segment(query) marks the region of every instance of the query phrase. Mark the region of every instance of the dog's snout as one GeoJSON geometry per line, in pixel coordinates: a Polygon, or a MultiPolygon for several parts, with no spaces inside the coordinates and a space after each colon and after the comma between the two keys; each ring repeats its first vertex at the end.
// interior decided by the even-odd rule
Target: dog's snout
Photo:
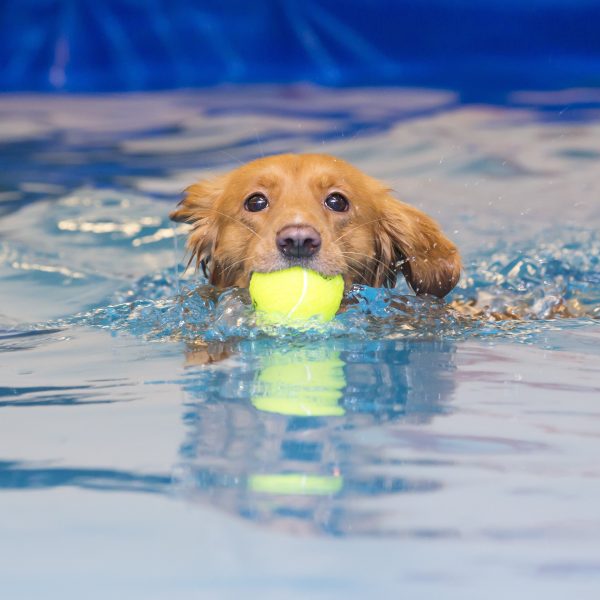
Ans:
{"type": "Polygon", "coordinates": [[[312,226],[300,225],[298,226],[287,226],[280,230],[276,237],[276,244],[281,253],[286,257],[305,258],[310,257],[317,253],[321,246],[321,236],[312,226]]]}

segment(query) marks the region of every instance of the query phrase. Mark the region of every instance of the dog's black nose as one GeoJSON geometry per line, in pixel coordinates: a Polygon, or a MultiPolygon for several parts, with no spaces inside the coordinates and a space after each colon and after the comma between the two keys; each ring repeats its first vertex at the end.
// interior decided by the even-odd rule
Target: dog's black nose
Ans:
{"type": "Polygon", "coordinates": [[[304,225],[292,226],[287,226],[280,230],[276,237],[276,244],[281,253],[286,257],[305,258],[310,257],[317,253],[321,245],[321,236],[313,227],[304,225]]]}

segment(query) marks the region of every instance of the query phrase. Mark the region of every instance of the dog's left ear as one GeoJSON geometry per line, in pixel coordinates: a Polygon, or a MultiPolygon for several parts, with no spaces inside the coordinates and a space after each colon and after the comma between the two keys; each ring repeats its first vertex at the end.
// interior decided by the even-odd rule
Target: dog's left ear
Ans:
{"type": "Polygon", "coordinates": [[[401,271],[411,288],[418,294],[429,294],[442,298],[454,288],[460,278],[461,262],[459,252],[454,244],[445,236],[436,222],[423,212],[394,198],[388,192],[379,204],[379,215],[377,241],[378,257],[382,262],[378,271],[379,280],[374,285],[393,287],[396,282],[396,274],[401,271]]]}

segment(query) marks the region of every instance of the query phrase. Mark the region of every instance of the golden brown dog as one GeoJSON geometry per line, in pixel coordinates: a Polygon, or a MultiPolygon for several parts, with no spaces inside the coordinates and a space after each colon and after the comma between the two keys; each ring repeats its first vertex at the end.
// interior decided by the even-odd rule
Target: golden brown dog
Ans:
{"type": "Polygon", "coordinates": [[[173,220],[193,224],[187,245],[193,259],[208,275],[211,283],[218,287],[248,286],[252,271],[268,272],[299,265],[327,275],[343,274],[346,286],[356,283],[377,287],[394,287],[398,273],[402,273],[416,294],[429,294],[442,297],[450,292],[459,279],[461,266],[460,256],[454,244],[444,235],[435,221],[419,210],[395,199],[387,187],[341,159],[319,154],[284,154],[258,159],[221,176],[194,184],[186,190],[184,199],[170,216],[173,220]]]}

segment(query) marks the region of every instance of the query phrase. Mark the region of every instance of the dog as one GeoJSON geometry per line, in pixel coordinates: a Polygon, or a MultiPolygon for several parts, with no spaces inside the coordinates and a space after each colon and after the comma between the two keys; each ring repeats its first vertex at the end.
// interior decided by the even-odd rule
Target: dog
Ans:
{"type": "Polygon", "coordinates": [[[430,295],[442,298],[454,288],[460,278],[461,262],[459,251],[430,216],[410,205],[395,199],[387,186],[341,159],[326,154],[281,154],[257,159],[226,174],[195,183],[186,189],[182,200],[169,217],[174,221],[192,224],[187,244],[191,259],[217,288],[248,287],[252,272],[270,272],[299,265],[327,276],[342,274],[347,288],[356,283],[376,287],[395,287],[399,273],[417,295],[430,295]]]}

